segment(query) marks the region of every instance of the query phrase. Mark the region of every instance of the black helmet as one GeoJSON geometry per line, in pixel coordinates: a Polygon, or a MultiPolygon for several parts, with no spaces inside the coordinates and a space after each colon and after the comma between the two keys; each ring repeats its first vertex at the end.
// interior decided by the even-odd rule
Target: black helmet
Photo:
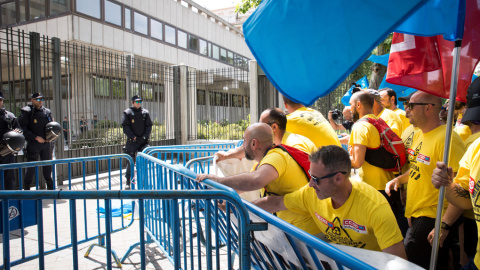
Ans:
{"type": "Polygon", "coordinates": [[[24,147],[25,143],[25,137],[21,134],[14,131],[9,131],[3,135],[3,139],[2,143],[0,147],[0,154],[1,156],[5,156],[12,153],[16,153],[22,149],[24,147]]]}
{"type": "Polygon", "coordinates": [[[55,122],[49,122],[46,126],[45,132],[46,134],[46,139],[49,143],[50,142],[56,139],[62,130],[62,129],[59,123],[55,122]]]}

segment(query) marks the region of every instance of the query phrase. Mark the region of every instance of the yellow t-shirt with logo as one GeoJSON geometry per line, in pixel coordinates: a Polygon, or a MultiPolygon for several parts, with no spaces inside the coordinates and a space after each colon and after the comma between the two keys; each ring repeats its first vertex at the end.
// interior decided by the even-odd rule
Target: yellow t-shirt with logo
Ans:
{"type": "Polygon", "coordinates": [[[327,119],[319,112],[310,108],[302,107],[291,113],[287,115],[287,124],[286,131],[304,136],[311,140],[317,148],[328,145],[334,145],[341,146],[338,138],[334,130],[327,119]]]}
{"type": "MultiPolygon", "coordinates": [[[[466,148],[468,152],[468,150],[471,144],[472,145],[479,137],[480,139],[480,132],[478,132],[476,133],[471,135],[464,141],[465,145],[465,149],[466,148]]],[[[471,219],[475,219],[475,215],[472,208],[467,210],[464,210],[463,216],[464,216],[471,219]]]]}
{"type": "Polygon", "coordinates": [[[465,142],[472,133],[468,125],[458,124],[457,124],[454,129],[454,130],[462,139],[465,142]]]}
{"type": "MultiPolygon", "coordinates": [[[[445,142],[446,126],[442,125],[426,133],[421,133],[417,138],[413,140],[411,147],[407,150],[407,154],[410,165],[410,172],[408,182],[407,197],[405,213],[405,217],[426,217],[435,218],[438,201],[439,190],[435,189],[431,182],[431,177],[437,161],[442,161],[445,147],[445,142]]],[[[450,150],[449,164],[453,169],[454,172],[458,172],[459,162],[465,152],[464,144],[459,135],[452,131],[451,152],[450,150]]],[[[444,204],[446,209],[447,203],[444,204]]]]}
{"type": "MultiPolygon", "coordinates": [[[[357,121],[353,126],[349,141],[349,146],[359,145],[363,145],[369,148],[378,148],[380,145],[380,136],[376,128],[371,124],[366,121],[357,121]]],[[[359,171],[359,176],[362,181],[370,185],[378,190],[384,190],[386,185],[390,180],[394,178],[393,173],[372,165],[365,160],[359,171]]],[[[377,119],[379,118],[372,114],[368,114],[361,118],[370,118],[377,119]]]]}
{"type": "MultiPolygon", "coordinates": [[[[274,167],[280,177],[265,186],[263,190],[261,190],[261,194],[274,195],[279,195],[279,196],[294,192],[306,185],[308,185],[309,180],[300,165],[285,151],[278,148],[270,150],[264,158],[260,161],[259,167],[265,164],[268,164],[274,167]]],[[[311,234],[317,234],[319,231],[310,215],[296,213],[288,210],[284,210],[276,213],[279,218],[311,234]]]]}
{"type": "Polygon", "coordinates": [[[282,142],[281,143],[295,148],[309,154],[314,152],[316,151],[316,147],[314,143],[311,140],[304,136],[286,131],[283,136],[282,138],[282,142]]]}
{"type": "Polygon", "coordinates": [[[397,117],[397,114],[391,110],[384,108],[380,113],[378,117],[384,120],[391,129],[400,137],[401,137],[403,129],[402,121],[398,115],[397,117]]]}
{"type": "Polygon", "coordinates": [[[398,108],[394,109],[396,110],[392,110],[395,112],[402,122],[402,135],[404,130],[405,131],[407,127],[409,127],[411,125],[408,118],[407,119],[405,111],[398,108]]]}
{"type": "MultiPolygon", "coordinates": [[[[470,197],[472,202],[473,210],[476,217],[477,230],[480,230],[480,204],[478,195],[480,190],[480,145],[480,139],[476,139],[470,146],[463,157],[460,162],[460,167],[456,177],[453,181],[457,183],[470,193],[470,197]]],[[[477,252],[475,256],[474,261],[475,265],[480,269],[480,241],[478,241],[477,246],[477,252]]]]}
{"type": "MultiPolygon", "coordinates": [[[[414,139],[418,138],[419,134],[421,134],[422,130],[417,127],[412,126],[414,125],[410,125],[404,130],[401,137],[403,142],[404,142],[405,148],[407,151],[410,148],[412,143],[414,139]]],[[[403,168],[402,169],[402,174],[406,172],[410,167],[407,159],[407,162],[403,168]]]]}
{"type": "Polygon", "coordinates": [[[389,247],[403,240],[402,236],[393,213],[387,201],[383,195],[367,184],[355,181],[351,181],[352,185],[352,191],[348,199],[340,208],[334,209],[330,198],[319,200],[313,188],[306,186],[296,192],[288,194],[284,197],[284,203],[288,210],[300,213],[309,213],[313,218],[316,224],[329,240],[334,243],[376,251],[380,251],[389,247]]]}

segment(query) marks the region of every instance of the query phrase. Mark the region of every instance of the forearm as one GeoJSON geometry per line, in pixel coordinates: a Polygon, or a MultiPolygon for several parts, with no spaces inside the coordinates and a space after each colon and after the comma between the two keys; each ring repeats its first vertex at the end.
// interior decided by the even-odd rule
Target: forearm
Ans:
{"type": "Polygon", "coordinates": [[[254,201],[252,203],[257,206],[270,213],[273,213],[278,212],[283,210],[287,210],[284,203],[284,196],[268,196],[261,198],[254,201]]]}
{"type": "Polygon", "coordinates": [[[446,190],[445,195],[448,201],[452,204],[459,208],[464,209],[470,209],[474,206],[472,206],[472,202],[470,197],[470,193],[458,184],[453,182],[450,186],[446,187],[446,190]]]}
{"type": "Polygon", "coordinates": [[[245,154],[244,147],[243,145],[241,146],[236,148],[225,153],[225,159],[229,159],[234,158],[242,159],[245,158],[245,154]]]}
{"type": "Polygon", "coordinates": [[[397,177],[396,178],[399,184],[404,184],[408,183],[409,176],[410,172],[410,168],[409,170],[404,173],[405,174],[400,175],[397,177]]]}
{"type": "Polygon", "coordinates": [[[264,186],[258,178],[256,174],[250,173],[245,173],[241,174],[227,177],[220,177],[213,175],[209,175],[209,179],[229,187],[239,192],[245,192],[249,191],[256,190],[263,188],[264,186]]]}
{"type": "Polygon", "coordinates": [[[340,125],[336,123],[333,119],[329,119],[329,121],[331,125],[334,130],[344,130],[346,129],[342,126],[344,125],[340,125]]]}
{"type": "Polygon", "coordinates": [[[445,212],[444,216],[442,218],[442,222],[444,222],[449,225],[453,225],[462,214],[464,210],[452,204],[449,204],[446,211],[445,212]]]}

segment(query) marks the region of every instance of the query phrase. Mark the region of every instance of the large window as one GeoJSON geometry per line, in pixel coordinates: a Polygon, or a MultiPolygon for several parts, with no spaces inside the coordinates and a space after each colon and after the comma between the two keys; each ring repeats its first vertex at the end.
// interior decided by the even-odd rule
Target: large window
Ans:
{"type": "Polygon", "coordinates": [[[15,2],[12,2],[8,3],[2,4],[0,8],[2,17],[2,25],[8,25],[16,23],[16,9],[15,2]]]}
{"type": "Polygon", "coordinates": [[[30,20],[38,19],[40,18],[44,18],[45,16],[45,9],[46,5],[45,4],[45,0],[31,0],[29,1],[30,15],[30,20]]]}
{"type": "Polygon", "coordinates": [[[225,49],[221,48],[220,51],[220,61],[225,62],[227,62],[227,51],[225,49]]]}
{"type": "Polygon", "coordinates": [[[217,60],[219,60],[219,47],[215,45],[212,45],[212,57],[217,60]]]}
{"type": "Polygon", "coordinates": [[[90,16],[95,18],[100,19],[101,15],[101,11],[100,0],[83,0],[79,1],[76,1],[76,11],[90,16]]]}
{"type": "Polygon", "coordinates": [[[197,105],[206,105],[206,101],[205,90],[203,90],[197,89],[197,105]]]}
{"type": "Polygon", "coordinates": [[[122,24],[122,13],[121,6],[110,1],[106,0],[105,3],[105,21],[116,25],[121,26],[122,24]]]}
{"type": "Polygon", "coordinates": [[[199,46],[199,39],[197,37],[190,35],[189,36],[189,50],[191,50],[197,52],[198,52],[199,46]]]}
{"type": "Polygon", "coordinates": [[[182,48],[187,48],[187,34],[184,32],[179,30],[177,31],[178,35],[178,43],[177,45],[182,48]]]}
{"type": "Polygon", "coordinates": [[[50,0],[50,15],[52,15],[70,11],[70,0],[50,0]]]}
{"type": "Polygon", "coordinates": [[[176,44],[175,30],[176,29],[167,25],[165,25],[165,41],[171,44],[176,44]]]}
{"type": "Polygon", "coordinates": [[[134,31],[145,35],[148,35],[148,21],[147,17],[143,15],[136,12],[134,12],[134,31]]]}
{"type": "Polygon", "coordinates": [[[163,40],[163,25],[162,23],[152,19],[150,22],[151,26],[151,36],[156,39],[161,40],[163,40]]]}
{"type": "Polygon", "coordinates": [[[199,53],[204,55],[208,55],[208,51],[207,46],[208,43],[204,40],[200,39],[199,42],[199,53]]]}
{"type": "Polygon", "coordinates": [[[127,29],[131,29],[131,10],[127,8],[125,8],[125,28],[127,29]]]}

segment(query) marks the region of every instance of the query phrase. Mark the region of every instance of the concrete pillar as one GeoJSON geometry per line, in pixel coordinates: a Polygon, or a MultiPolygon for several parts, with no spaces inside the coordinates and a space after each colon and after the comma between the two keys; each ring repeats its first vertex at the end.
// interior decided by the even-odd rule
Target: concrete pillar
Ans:
{"type": "Polygon", "coordinates": [[[180,71],[180,111],[176,110],[180,115],[180,134],[181,136],[180,141],[182,145],[186,144],[188,139],[188,89],[187,85],[188,81],[187,72],[187,66],[183,65],[179,65],[180,71]]]}
{"type": "Polygon", "coordinates": [[[164,122],[166,130],[166,139],[175,139],[175,127],[174,114],[175,116],[174,89],[175,82],[174,75],[174,67],[169,67],[164,69],[165,74],[164,75],[165,81],[164,86],[165,100],[165,104],[164,108],[165,112],[165,118],[164,122]]]}
{"type": "Polygon", "coordinates": [[[259,118],[258,111],[258,77],[257,62],[254,60],[250,60],[249,63],[249,71],[250,93],[250,115],[251,123],[249,124],[257,123],[259,118]]]}
{"type": "Polygon", "coordinates": [[[188,131],[187,136],[188,134],[187,141],[188,138],[193,139],[197,139],[197,89],[196,84],[197,80],[196,77],[197,73],[195,68],[188,67],[188,79],[187,83],[188,83],[187,87],[188,111],[187,109],[188,115],[188,131]]]}

